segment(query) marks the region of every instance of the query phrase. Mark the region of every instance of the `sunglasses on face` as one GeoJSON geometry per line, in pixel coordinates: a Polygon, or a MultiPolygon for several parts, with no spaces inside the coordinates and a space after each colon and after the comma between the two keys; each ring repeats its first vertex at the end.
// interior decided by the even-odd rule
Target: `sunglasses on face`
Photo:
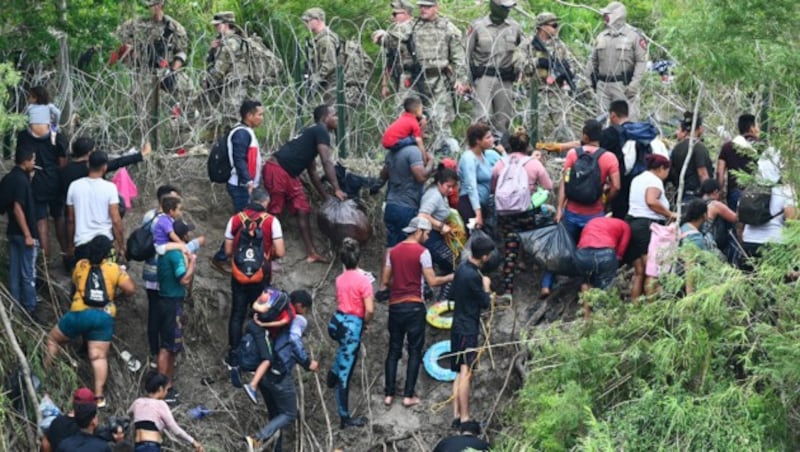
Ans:
{"type": "Polygon", "coordinates": [[[559,24],[557,23],[548,23],[550,24],[546,24],[546,25],[551,27],[555,29],[557,29],[559,28],[559,24]]]}
{"type": "Polygon", "coordinates": [[[396,12],[392,12],[392,17],[395,17],[399,15],[405,14],[405,11],[394,11],[396,12]]]}

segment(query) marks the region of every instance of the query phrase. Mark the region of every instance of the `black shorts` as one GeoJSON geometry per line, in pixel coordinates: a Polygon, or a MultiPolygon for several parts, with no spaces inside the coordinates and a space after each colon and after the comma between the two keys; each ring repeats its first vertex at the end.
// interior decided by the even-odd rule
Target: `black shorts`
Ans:
{"type": "Polygon", "coordinates": [[[174,353],[180,353],[183,349],[183,335],[182,326],[180,318],[182,314],[183,298],[160,297],[158,304],[157,313],[158,325],[157,329],[159,338],[159,348],[174,353]]]}
{"type": "Polygon", "coordinates": [[[625,256],[625,261],[630,264],[635,260],[647,254],[651,236],[650,225],[653,223],[662,223],[659,221],[647,218],[633,217],[627,217],[626,220],[629,224],[631,229],[631,238],[625,256]]]}
{"type": "Polygon", "coordinates": [[[63,217],[65,204],[65,200],[61,198],[45,201],[34,201],[36,221],[46,219],[48,215],[54,219],[57,219],[63,217]]]}
{"type": "Polygon", "coordinates": [[[465,365],[469,366],[471,370],[477,369],[477,359],[478,335],[463,335],[456,333],[451,333],[451,351],[454,355],[451,358],[451,370],[455,372],[460,372],[461,365],[465,365]],[[468,349],[472,350],[466,351],[468,349]]]}

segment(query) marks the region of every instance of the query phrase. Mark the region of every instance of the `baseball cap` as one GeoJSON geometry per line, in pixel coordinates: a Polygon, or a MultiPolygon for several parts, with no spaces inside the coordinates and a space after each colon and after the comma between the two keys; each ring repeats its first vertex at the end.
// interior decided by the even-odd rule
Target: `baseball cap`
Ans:
{"type": "Polygon", "coordinates": [[[430,231],[432,228],[431,222],[427,219],[419,216],[413,218],[410,222],[408,226],[402,229],[403,232],[407,234],[411,234],[419,230],[425,230],[430,231]]]}
{"type": "Polygon", "coordinates": [[[306,10],[301,16],[301,20],[305,22],[315,19],[322,20],[320,21],[325,21],[325,13],[323,9],[318,7],[314,7],[306,10]]]}
{"type": "Polygon", "coordinates": [[[516,0],[491,0],[493,4],[494,4],[498,6],[509,8],[516,6],[516,0]]]}
{"type": "Polygon", "coordinates": [[[438,0],[418,0],[417,2],[417,6],[434,6],[438,5],[438,0]]]}
{"type": "Polygon", "coordinates": [[[215,14],[211,22],[212,25],[222,24],[223,23],[227,24],[231,24],[235,23],[235,13],[230,11],[224,11],[215,14]]]}
{"type": "Polygon", "coordinates": [[[188,232],[192,231],[196,228],[193,224],[189,223],[188,224],[181,220],[176,220],[173,226],[174,233],[180,237],[182,237],[189,233],[188,232]]]}
{"type": "Polygon", "coordinates": [[[558,22],[559,20],[558,16],[553,13],[549,12],[542,12],[536,16],[536,26],[539,27],[549,23],[558,22]]]}
{"type": "Polygon", "coordinates": [[[142,0],[145,6],[150,7],[159,4],[163,4],[164,2],[164,0],[142,0]]]}
{"type": "Polygon", "coordinates": [[[81,387],[74,392],[73,399],[73,405],[86,404],[96,404],[95,397],[93,391],[86,387],[81,387]]]}
{"type": "Polygon", "coordinates": [[[392,1],[391,5],[393,12],[406,12],[410,14],[413,13],[413,7],[412,3],[408,0],[396,0],[392,1]]]}
{"type": "Polygon", "coordinates": [[[108,157],[106,153],[102,151],[96,151],[90,154],[89,161],[89,166],[92,168],[98,168],[108,163],[108,157]]]}
{"type": "Polygon", "coordinates": [[[610,3],[605,7],[601,9],[600,8],[600,13],[605,15],[606,14],[610,14],[619,9],[624,7],[623,3],[616,1],[614,1],[610,3]]]}

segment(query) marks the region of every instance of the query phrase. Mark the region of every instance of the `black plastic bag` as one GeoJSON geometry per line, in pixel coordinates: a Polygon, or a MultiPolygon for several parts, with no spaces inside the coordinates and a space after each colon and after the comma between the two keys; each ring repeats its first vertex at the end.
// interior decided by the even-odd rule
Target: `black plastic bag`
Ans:
{"type": "Polygon", "coordinates": [[[519,234],[522,245],[525,251],[532,256],[536,264],[546,270],[559,275],[578,276],[574,257],[575,247],[573,240],[563,225],[558,224],[525,232],[519,234]]]}
{"type": "Polygon", "coordinates": [[[372,226],[366,213],[362,207],[353,199],[347,199],[343,202],[337,198],[333,197],[323,203],[319,211],[317,218],[320,231],[329,238],[334,246],[339,246],[345,237],[350,237],[358,241],[359,243],[364,244],[369,240],[372,234],[372,226]]]}
{"type": "MultiPolygon", "coordinates": [[[[504,261],[503,255],[496,245],[494,249],[491,253],[489,260],[481,268],[482,273],[487,274],[492,272],[501,267],[504,261]]],[[[461,264],[467,261],[471,255],[471,250],[472,242],[478,237],[485,237],[492,240],[490,236],[487,233],[480,229],[475,229],[470,232],[469,238],[467,241],[461,254],[461,264]]]]}

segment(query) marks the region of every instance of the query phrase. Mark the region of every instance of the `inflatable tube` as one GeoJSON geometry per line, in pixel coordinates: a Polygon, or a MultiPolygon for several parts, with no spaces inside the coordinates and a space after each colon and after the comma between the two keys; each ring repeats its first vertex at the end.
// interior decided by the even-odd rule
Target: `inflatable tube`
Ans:
{"type": "Polygon", "coordinates": [[[441,356],[450,353],[451,349],[450,340],[445,340],[436,343],[429,347],[425,353],[423,359],[424,368],[429,375],[436,380],[444,382],[454,381],[457,375],[457,373],[449,369],[443,368],[438,362],[441,356]]]}
{"type": "Polygon", "coordinates": [[[426,318],[429,325],[435,328],[448,330],[452,328],[453,319],[452,316],[443,317],[442,314],[453,311],[454,307],[454,301],[439,301],[430,306],[427,311],[426,318]]]}

